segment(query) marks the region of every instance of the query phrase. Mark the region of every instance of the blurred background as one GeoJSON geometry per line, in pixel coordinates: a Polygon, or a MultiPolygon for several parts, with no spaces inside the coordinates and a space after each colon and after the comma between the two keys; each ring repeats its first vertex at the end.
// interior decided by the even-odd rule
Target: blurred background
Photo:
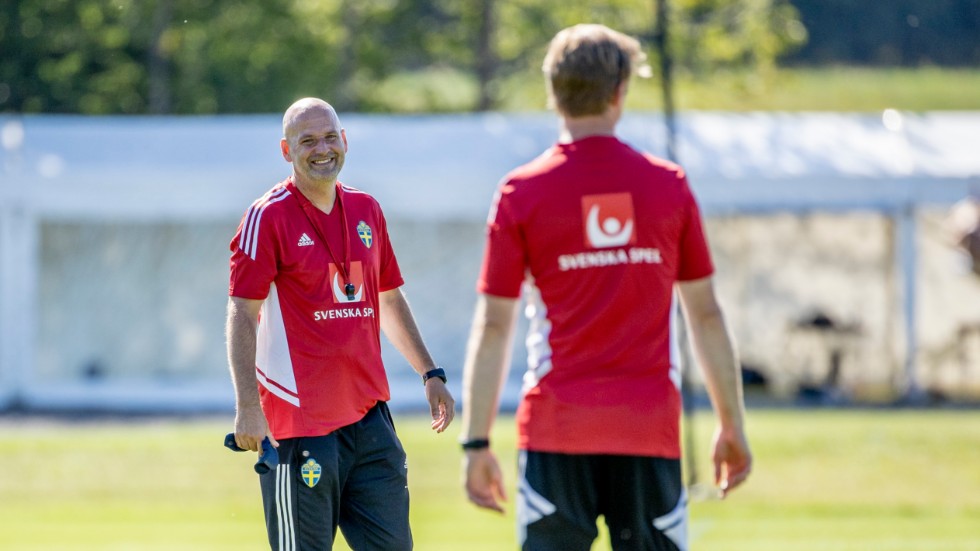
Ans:
{"type": "MultiPolygon", "coordinates": [[[[565,25],[599,21],[642,39],[654,76],[633,81],[621,133],[626,142],[683,164],[703,209],[717,266],[716,282],[742,357],[750,402],[761,404],[980,404],[980,283],[948,222],[951,206],[980,190],[980,0],[896,0],[888,3],[836,0],[613,0],[599,3],[558,0],[254,0],[14,0],[0,7],[0,411],[232,412],[223,334],[230,239],[250,202],[290,173],[278,150],[281,112],[299,96],[321,96],[337,106],[351,145],[342,181],[377,196],[385,210],[411,304],[433,355],[448,369],[457,396],[482,247],[484,221],[496,183],[509,169],[533,158],[555,141],[556,119],[547,111],[540,65],[548,40],[565,25]]],[[[396,408],[420,407],[417,377],[387,344],[385,354],[396,408]]],[[[517,345],[504,407],[514,406],[526,358],[517,345]]],[[[696,370],[690,382],[700,397],[696,370]]]]}

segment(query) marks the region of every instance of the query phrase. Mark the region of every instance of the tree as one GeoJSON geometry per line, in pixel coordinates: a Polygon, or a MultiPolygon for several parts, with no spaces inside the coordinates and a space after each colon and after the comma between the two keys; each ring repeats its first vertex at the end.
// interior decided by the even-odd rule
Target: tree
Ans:
{"type": "Polygon", "coordinates": [[[476,108],[480,111],[487,111],[495,107],[495,100],[494,77],[497,70],[498,62],[493,43],[493,37],[495,33],[495,0],[480,0],[479,4],[481,8],[477,34],[476,57],[476,73],[479,85],[480,94],[476,108]]]}
{"type": "Polygon", "coordinates": [[[806,31],[800,22],[798,13],[788,0],[674,0],[676,15],[673,27],[674,50],[677,54],[679,68],[695,75],[721,69],[768,71],[775,67],[778,57],[806,41],[806,31]]]}
{"type": "MultiPolygon", "coordinates": [[[[610,0],[600,3],[569,3],[564,0],[396,0],[17,0],[0,4],[0,111],[100,114],[174,113],[185,114],[279,112],[299,96],[312,95],[328,98],[342,110],[377,111],[495,110],[508,83],[540,79],[540,65],[548,40],[562,27],[581,22],[603,23],[639,38],[652,49],[655,12],[652,0],[610,0]]],[[[675,0],[671,42],[678,73],[696,75],[721,69],[757,71],[773,67],[778,56],[801,40],[795,11],[787,0],[675,0]]]]}
{"type": "Polygon", "coordinates": [[[54,1],[47,2],[24,2],[4,3],[0,17],[3,31],[0,40],[4,54],[0,63],[0,79],[11,92],[1,105],[4,110],[34,112],[136,113],[145,111],[145,73],[141,66],[147,49],[140,37],[150,36],[140,9],[126,0],[120,0],[111,4],[98,0],[54,1]]]}

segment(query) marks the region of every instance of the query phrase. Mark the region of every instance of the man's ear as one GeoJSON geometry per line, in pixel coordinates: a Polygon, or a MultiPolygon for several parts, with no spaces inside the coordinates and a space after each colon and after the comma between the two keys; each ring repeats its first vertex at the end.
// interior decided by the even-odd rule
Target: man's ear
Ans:
{"type": "Polygon", "coordinates": [[[613,104],[617,107],[622,107],[625,105],[626,97],[628,91],[629,85],[629,79],[624,79],[617,88],[617,91],[615,95],[613,104]]]}
{"type": "Polygon", "coordinates": [[[292,162],[291,156],[290,154],[288,141],[283,137],[280,142],[281,151],[284,159],[288,162],[292,162]]]}

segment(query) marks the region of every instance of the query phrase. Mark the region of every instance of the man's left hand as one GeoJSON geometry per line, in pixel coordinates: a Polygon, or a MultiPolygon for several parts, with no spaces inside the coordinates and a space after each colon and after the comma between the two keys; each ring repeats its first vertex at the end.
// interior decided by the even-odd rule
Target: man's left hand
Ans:
{"type": "Polygon", "coordinates": [[[445,383],[440,378],[432,378],[425,382],[425,392],[426,398],[429,404],[432,420],[431,426],[437,433],[441,433],[448,428],[454,417],[454,408],[455,402],[445,383]]]}

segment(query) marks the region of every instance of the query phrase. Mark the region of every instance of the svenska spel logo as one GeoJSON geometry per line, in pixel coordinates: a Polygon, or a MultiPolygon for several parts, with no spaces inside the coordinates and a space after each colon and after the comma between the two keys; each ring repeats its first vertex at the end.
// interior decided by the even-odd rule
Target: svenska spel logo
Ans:
{"type": "Polygon", "coordinates": [[[582,209],[586,246],[592,248],[606,248],[632,244],[636,242],[635,218],[631,194],[627,193],[614,193],[610,194],[590,195],[582,197],[582,209]]]}
{"type": "Polygon", "coordinates": [[[361,261],[352,261],[350,267],[350,271],[349,278],[355,289],[353,299],[349,299],[345,290],[346,284],[341,270],[332,262],[329,266],[329,279],[333,297],[334,303],[347,304],[356,302],[360,302],[364,300],[364,286],[362,265],[361,261]]]}

